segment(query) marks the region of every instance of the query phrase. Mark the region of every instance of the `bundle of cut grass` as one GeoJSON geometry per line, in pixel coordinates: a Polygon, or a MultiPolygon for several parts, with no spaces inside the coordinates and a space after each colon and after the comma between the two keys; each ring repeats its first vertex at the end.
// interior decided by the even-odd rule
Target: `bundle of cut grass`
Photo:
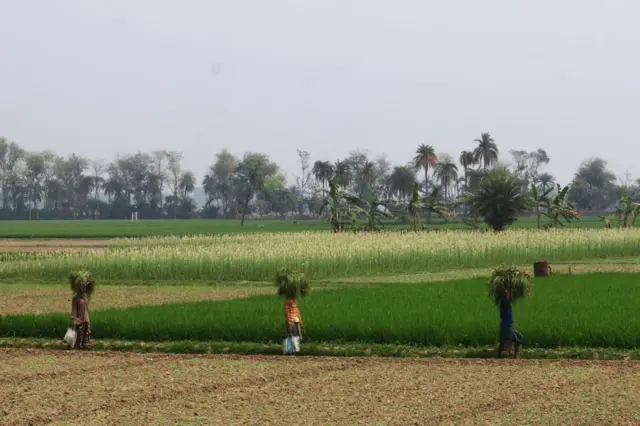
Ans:
{"type": "Polygon", "coordinates": [[[531,293],[531,283],[529,273],[512,266],[502,265],[494,270],[489,280],[487,285],[489,296],[497,305],[500,300],[505,294],[507,290],[510,292],[510,299],[514,302],[523,298],[528,297],[531,293]]]}
{"type": "Polygon", "coordinates": [[[303,273],[298,272],[287,269],[282,269],[276,274],[275,283],[278,289],[278,295],[287,297],[288,298],[296,298],[300,296],[304,297],[310,292],[309,283],[306,279],[303,273]]]}
{"type": "Polygon", "coordinates": [[[81,270],[79,271],[72,271],[69,276],[69,281],[71,289],[74,293],[80,293],[85,291],[89,297],[92,295],[95,290],[96,283],[90,271],[81,270]]]}

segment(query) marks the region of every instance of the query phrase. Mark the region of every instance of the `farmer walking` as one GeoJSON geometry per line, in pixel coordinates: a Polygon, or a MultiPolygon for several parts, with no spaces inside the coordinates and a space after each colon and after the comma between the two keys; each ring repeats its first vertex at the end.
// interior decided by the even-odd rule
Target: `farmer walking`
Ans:
{"type": "Polygon", "coordinates": [[[90,331],[89,304],[89,300],[86,289],[86,286],[82,285],[79,291],[74,296],[72,300],[72,318],[74,329],[76,332],[76,339],[74,347],[76,348],[87,349],[89,342],[90,331]]]}
{"type": "Polygon", "coordinates": [[[294,337],[298,337],[301,341],[302,337],[302,321],[298,306],[297,299],[296,297],[286,297],[284,306],[285,312],[285,319],[287,330],[288,335],[294,337]]]}
{"type": "Polygon", "coordinates": [[[517,358],[519,354],[519,350],[522,343],[522,336],[517,330],[513,328],[513,315],[512,313],[510,291],[506,290],[499,302],[500,320],[500,341],[498,349],[498,357],[501,357],[505,349],[510,351],[511,345],[513,345],[515,358],[517,358]]]}
{"type": "Polygon", "coordinates": [[[73,328],[76,333],[76,338],[74,347],[84,349],[88,348],[91,331],[89,312],[89,301],[92,294],[95,289],[95,282],[89,271],[75,271],[70,274],[69,279],[71,288],[74,293],[72,300],[72,320],[73,328]]]}
{"type": "Polygon", "coordinates": [[[300,342],[302,339],[302,321],[298,305],[298,297],[305,297],[309,291],[309,284],[303,273],[292,271],[288,269],[283,269],[277,273],[275,283],[278,289],[278,296],[284,296],[284,304],[285,324],[287,332],[287,336],[283,342],[283,354],[294,354],[300,351],[300,342]]]}

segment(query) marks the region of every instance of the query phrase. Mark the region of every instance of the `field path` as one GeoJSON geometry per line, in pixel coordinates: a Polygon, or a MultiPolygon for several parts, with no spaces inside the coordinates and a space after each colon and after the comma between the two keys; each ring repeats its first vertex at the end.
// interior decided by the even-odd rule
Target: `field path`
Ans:
{"type": "Polygon", "coordinates": [[[40,239],[30,240],[26,239],[22,240],[8,239],[4,240],[0,238],[0,252],[67,252],[71,251],[80,252],[90,250],[94,251],[107,249],[115,241],[111,239],[40,239]]]}
{"type": "Polygon", "coordinates": [[[573,425],[640,424],[640,362],[463,360],[419,359],[210,356],[92,352],[87,353],[15,349],[2,349],[0,353],[0,402],[0,425],[32,424],[205,424],[235,425],[246,424],[331,424],[440,425],[445,424],[538,425],[544,424],[573,425]]]}

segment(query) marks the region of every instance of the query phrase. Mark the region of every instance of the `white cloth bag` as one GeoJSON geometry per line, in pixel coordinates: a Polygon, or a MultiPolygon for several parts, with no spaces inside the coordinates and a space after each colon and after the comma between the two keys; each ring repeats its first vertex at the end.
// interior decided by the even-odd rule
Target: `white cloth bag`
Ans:
{"type": "Polygon", "coordinates": [[[296,336],[293,336],[289,335],[283,342],[283,354],[285,355],[289,355],[294,353],[298,353],[300,349],[300,338],[296,336]]]}
{"type": "Polygon", "coordinates": [[[68,328],[65,335],[63,339],[69,346],[74,346],[76,339],[77,335],[76,331],[72,328],[68,328]]]}

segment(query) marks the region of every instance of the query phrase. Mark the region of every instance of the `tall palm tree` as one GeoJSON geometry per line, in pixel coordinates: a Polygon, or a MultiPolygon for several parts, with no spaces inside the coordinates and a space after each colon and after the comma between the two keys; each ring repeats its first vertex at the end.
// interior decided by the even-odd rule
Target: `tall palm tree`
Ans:
{"type": "Polygon", "coordinates": [[[470,167],[475,164],[474,152],[463,150],[460,155],[459,160],[464,172],[464,190],[468,192],[468,175],[470,167]]]}
{"type": "Polygon", "coordinates": [[[432,168],[438,163],[438,158],[432,145],[422,144],[415,150],[415,155],[413,161],[413,165],[416,171],[423,170],[425,177],[425,193],[428,193],[428,171],[430,167],[432,168]]]}
{"type": "Polygon", "coordinates": [[[314,176],[317,181],[321,182],[323,190],[325,189],[328,181],[332,179],[333,175],[333,165],[328,161],[322,161],[318,160],[313,164],[312,172],[314,176]]]}
{"type": "Polygon", "coordinates": [[[333,167],[334,176],[337,178],[337,183],[343,188],[348,188],[351,183],[353,179],[353,175],[350,165],[345,161],[337,161],[333,167]]]}
{"type": "Polygon", "coordinates": [[[457,178],[458,170],[457,165],[453,161],[451,157],[447,155],[443,155],[438,163],[434,166],[434,177],[439,181],[442,186],[444,190],[444,198],[448,199],[450,195],[449,187],[456,182],[457,178]]]}
{"type": "Polygon", "coordinates": [[[484,133],[481,133],[481,138],[473,140],[478,144],[473,153],[475,162],[478,163],[482,162],[484,172],[486,172],[489,166],[497,162],[499,153],[498,147],[488,131],[484,133]]]}
{"type": "Polygon", "coordinates": [[[377,177],[375,163],[370,161],[366,161],[363,165],[360,173],[359,180],[361,181],[360,196],[363,196],[366,190],[369,189],[373,195],[375,192],[373,186],[377,177]]]}
{"type": "Polygon", "coordinates": [[[543,191],[545,191],[550,188],[553,188],[553,185],[555,180],[554,176],[548,173],[543,173],[538,176],[537,183],[543,191]]]}
{"type": "Polygon", "coordinates": [[[415,181],[415,175],[413,170],[407,166],[395,166],[390,176],[391,192],[400,199],[405,199],[412,194],[413,185],[415,181]]]}

